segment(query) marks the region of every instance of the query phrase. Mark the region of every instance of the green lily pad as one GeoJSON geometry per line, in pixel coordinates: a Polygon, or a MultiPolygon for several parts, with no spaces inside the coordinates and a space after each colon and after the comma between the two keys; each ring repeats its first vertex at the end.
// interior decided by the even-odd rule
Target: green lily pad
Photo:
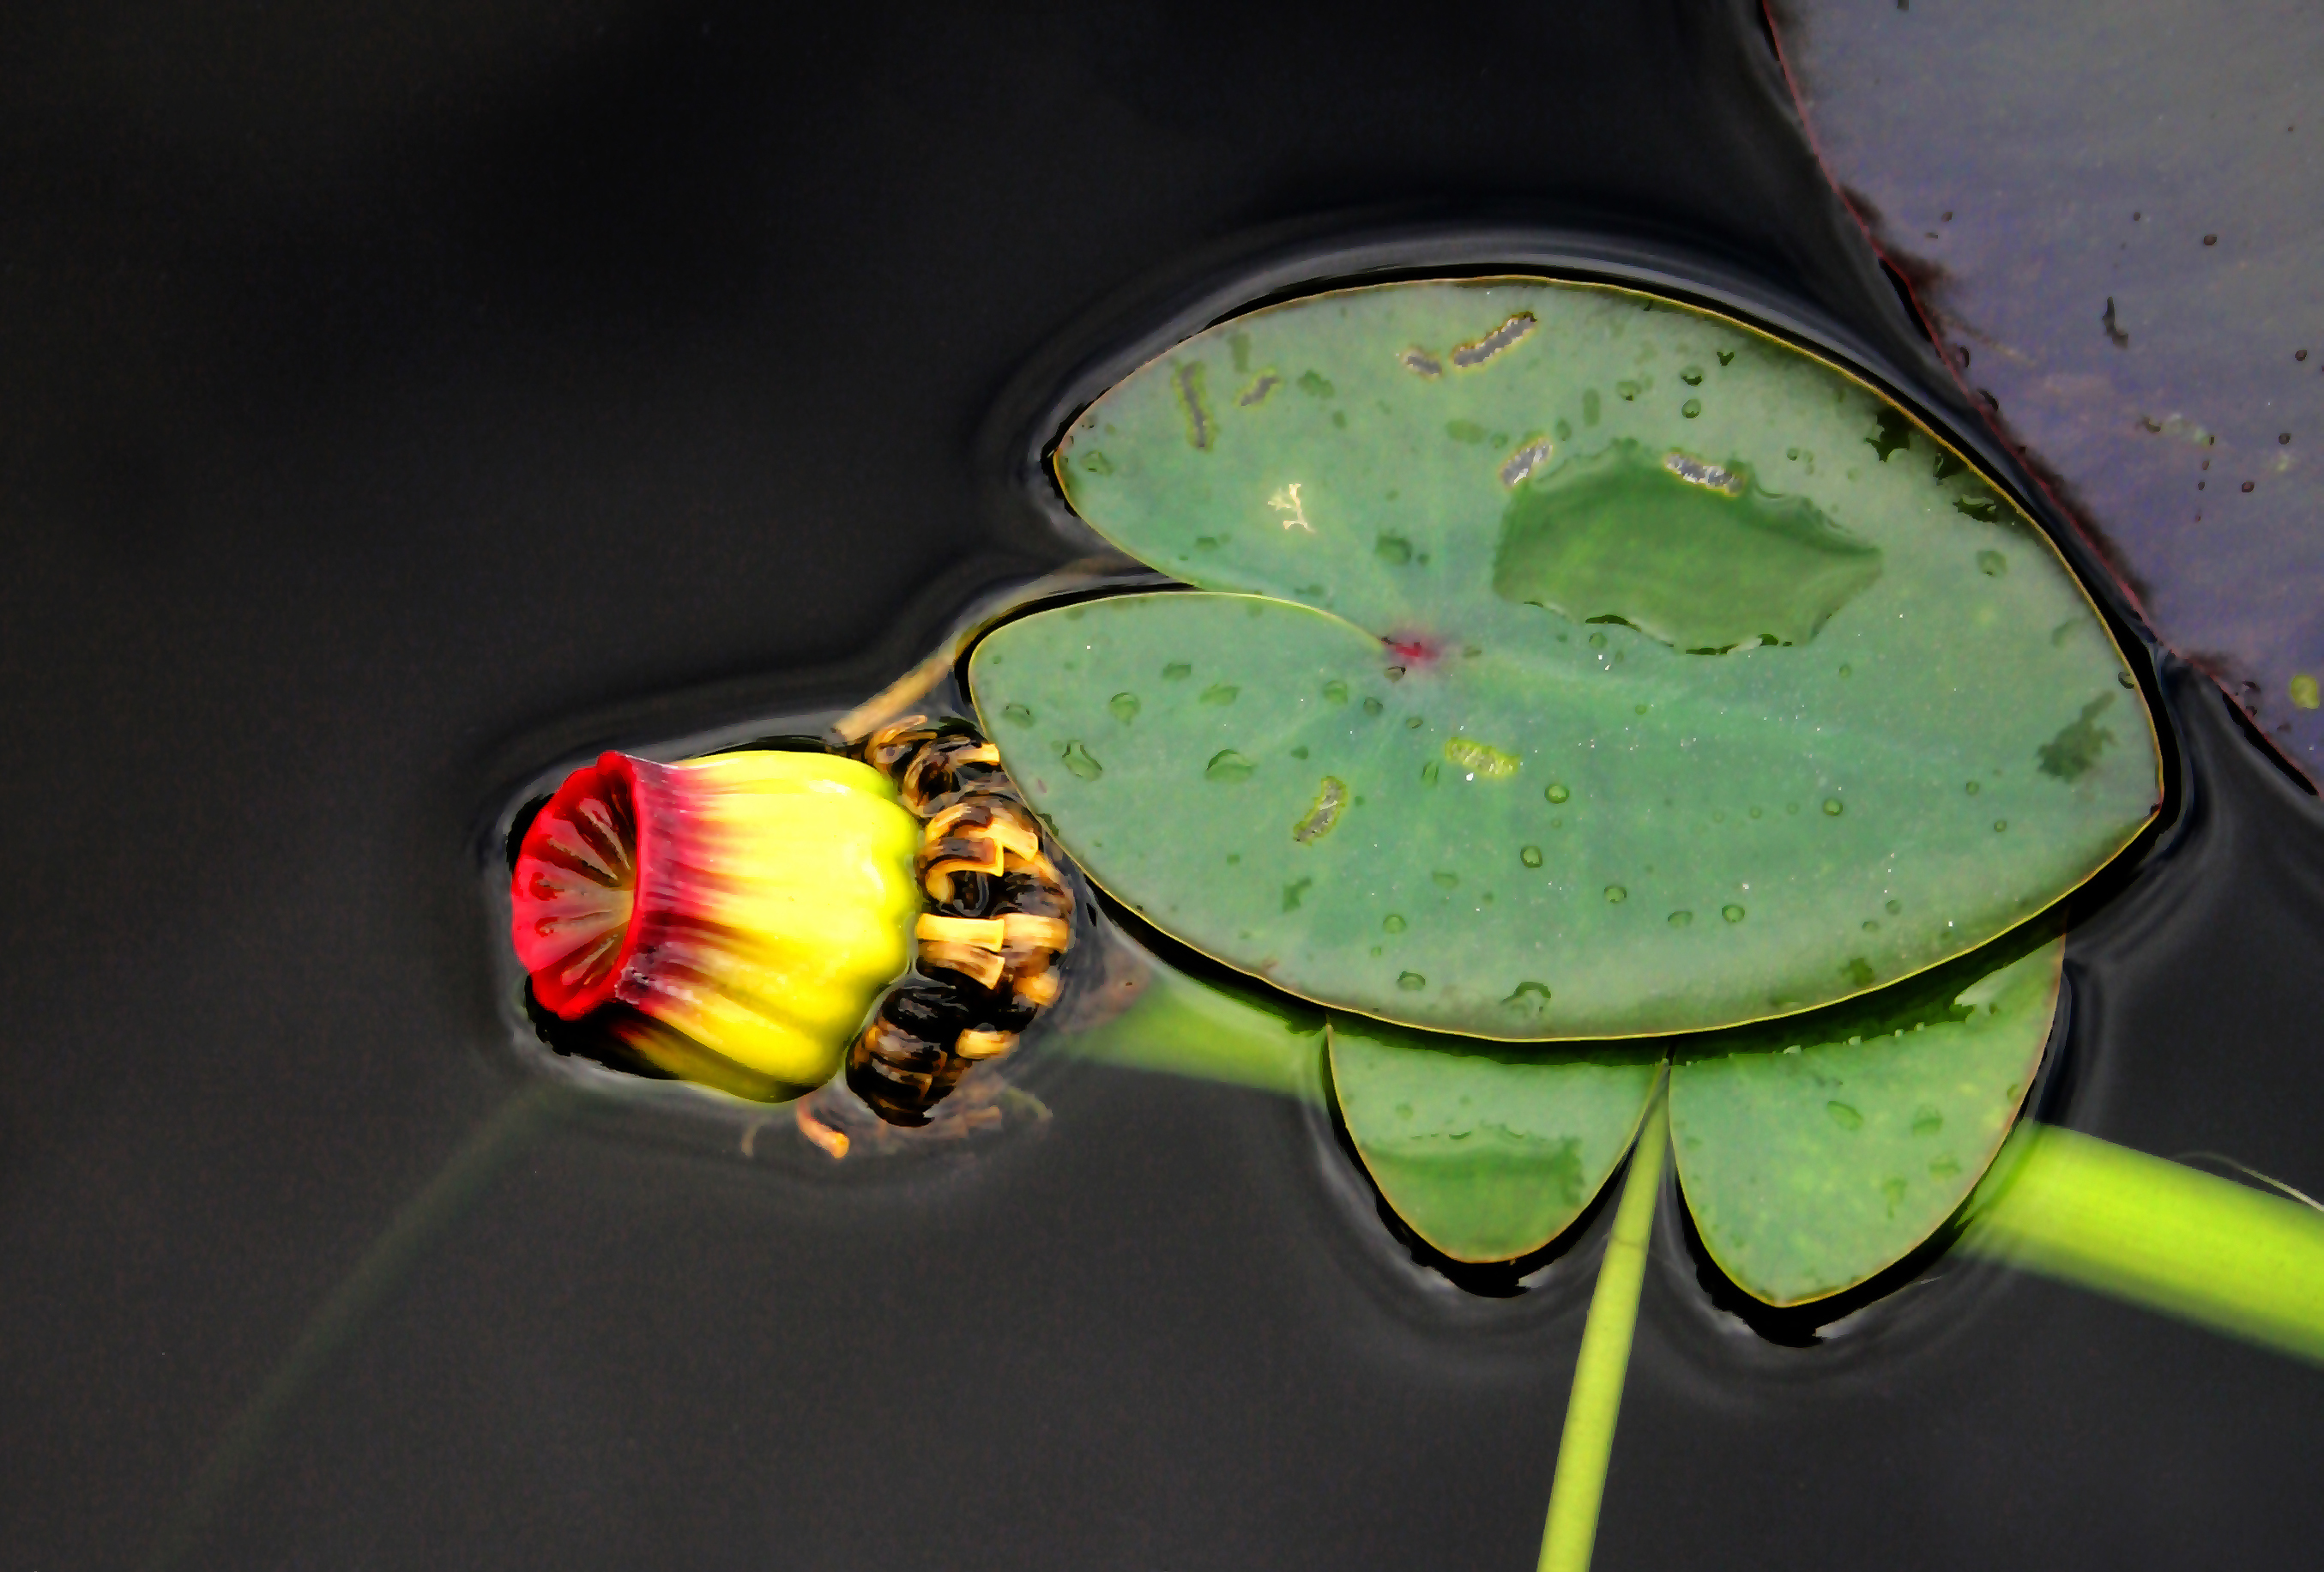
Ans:
{"type": "Polygon", "coordinates": [[[1993,1161],[2029,1087],[2049,1037],[2058,993],[2062,939],[2049,939],[1995,968],[1986,957],[1794,1022],[1763,1023],[1678,1050],[1671,1076],[1671,1126],[1681,1184],[1705,1247],[1727,1276],[1756,1298],[1780,1307],[1826,1298],[1868,1280],[1923,1244],[1960,1207],[1993,1161]]]}
{"type": "Polygon", "coordinates": [[[1316,1002],[1423,1028],[1508,1040],[1600,1038],[1706,1030],[1815,1007],[1922,972],[2011,929],[2090,876],[2139,832],[2161,795],[2153,724],[2113,637],[2043,534],[1909,417],[1826,364],[1725,319],[1613,289],[1504,281],[1377,286],[1273,308],[1211,329],[1126,379],[1078,421],[1058,451],[1058,474],[1074,507],[1125,550],[1216,595],[1133,596],[1031,615],[986,638],[970,668],[978,707],[1012,774],[1091,876],[1165,929],[1206,953],[1316,1002]]]}
{"type": "Polygon", "coordinates": [[[1357,1017],[1335,1015],[1329,1025],[1331,1066],[1341,1114],[1363,1164],[1397,1214],[1433,1247],[1458,1262],[1480,1262],[1511,1260],[1542,1248],[1563,1232],[1597,1195],[1632,1143],[1662,1060],[1659,1050],[1603,1044],[1587,1050],[1518,1050],[1411,1031],[1357,1017]]]}

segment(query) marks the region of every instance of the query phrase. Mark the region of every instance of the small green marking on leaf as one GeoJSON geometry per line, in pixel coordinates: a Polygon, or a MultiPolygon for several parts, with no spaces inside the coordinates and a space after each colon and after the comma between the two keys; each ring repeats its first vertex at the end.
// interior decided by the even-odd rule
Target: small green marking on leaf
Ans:
{"type": "Polygon", "coordinates": [[[1306,844],[1329,834],[1337,823],[1348,794],[1345,783],[1335,776],[1323,777],[1315,798],[1308,811],[1293,828],[1293,839],[1301,844],[1306,844]]]}
{"type": "Polygon", "coordinates": [[[1491,745],[1468,737],[1455,736],[1447,739],[1443,746],[1444,759],[1474,779],[1501,780],[1516,774],[1522,764],[1518,757],[1491,745]]]}
{"type": "Polygon", "coordinates": [[[2115,694],[2102,694],[2083,707],[2077,719],[2061,728],[2051,740],[2036,750],[2039,772],[2064,781],[2074,781],[2089,772],[2098,762],[2104,750],[2115,740],[2112,729],[2095,724],[2114,700],[2115,694]]]}
{"type": "Polygon", "coordinates": [[[1177,363],[1173,368],[1172,380],[1176,393],[1187,445],[1199,451],[1207,451],[1213,445],[1216,435],[1213,418],[1208,407],[1204,391],[1205,367],[1201,361],[1177,363]]]}
{"type": "Polygon", "coordinates": [[[1881,462],[1886,462],[1895,452],[1909,448],[1913,434],[1911,421],[1899,411],[1885,408],[1876,411],[1877,431],[1863,440],[1874,448],[1881,462]]]}

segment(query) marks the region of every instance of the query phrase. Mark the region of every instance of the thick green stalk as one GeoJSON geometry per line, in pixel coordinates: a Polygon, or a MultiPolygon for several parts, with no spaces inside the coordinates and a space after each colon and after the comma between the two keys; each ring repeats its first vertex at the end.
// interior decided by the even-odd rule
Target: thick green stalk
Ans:
{"type": "Polygon", "coordinates": [[[1633,1154],[1586,1321],[1557,1458],[1539,1564],[1540,1572],[1588,1572],[1633,1338],[1667,1141],[1666,1082],[1658,1082],[1633,1154]]]}
{"type": "Polygon", "coordinates": [[[2324,1213],[2256,1188],[2065,1129],[2027,1123],[2013,1136],[1971,1204],[1973,1220],[1962,1245],[2052,1278],[2104,1293],[2306,1359],[2324,1364],[2324,1213]]]}

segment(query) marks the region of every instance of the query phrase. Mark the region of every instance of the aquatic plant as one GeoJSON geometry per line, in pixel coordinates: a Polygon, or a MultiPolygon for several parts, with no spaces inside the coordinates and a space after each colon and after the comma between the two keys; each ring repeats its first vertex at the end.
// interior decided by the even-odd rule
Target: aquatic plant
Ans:
{"type": "Polygon", "coordinates": [[[1683,1193],[1708,1253],[1738,1288],[1774,1307],[1850,1290],[1904,1259],[1962,1207],[2015,1124],[2049,1038],[2063,944],[2048,912],[2133,841],[2161,806],[2159,744],[2137,681],[2107,624],[2049,540],[2011,499],[1899,406],[1836,367],[1733,321],[1628,291],[1529,280],[1376,285],[1293,301],[1213,328],[1132,374],[1075,420],[1055,456],[1067,501],[1119,547],[1194,587],[1051,608],[1006,624],[979,644],[970,669],[977,706],[1021,790],[1093,880],[1173,938],[1328,1010],[1329,1087],[1351,1143],[1385,1198],[1418,1237],[1456,1262],[1521,1260],[1569,1229],[1647,1130],[1617,1223],[1576,1382],[1543,1565],[1586,1566],[1667,1127],[1683,1193]]]}
{"type": "MultiPolygon", "coordinates": [[[[1567,1412],[1541,1565],[1587,1566],[1665,1160],[1707,1255],[1737,1289],[1773,1308],[1801,1307],[1864,1288],[1967,1221],[1978,1248],[2310,1354],[2324,1342],[2296,1286],[2323,1280],[2324,1234],[2132,1153],[2027,1142],[2019,1119],[2051,1037],[2063,948],[2061,902],[2135,841],[2160,808],[2154,722],[2116,634],[2043,531],[2002,490],[1890,398],[1805,351],[1713,314],[1622,290],[1524,279],[1343,290],[1234,319],[1139,369],[1076,419],[1055,452],[1065,499],[1118,546],[1191,587],[1039,606],[982,637],[965,674],[1008,781],[1090,879],[1156,929],[1269,985],[1272,1004],[1173,974],[1122,1016],[1061,1041],[1068,1051],[1329,1098],[1356,1156],[1403,1225],[1448,1263],[1526,1262],[1567,1237],[1628,1161],[1567,1412]]],[[[514,881],[516,939],[543,1008],[582,1015],[608,994],[649,1011],[627,896],[562,880],[605,764],[570,780],[528,834],[514,881]]],[[[659,1018],[696,1050],[637,1049],[665,1072],[770,1097],[829,1073],[865,1003],[903,964],[869,943],[814,1033],[815,1054],[781,1058],[711,1018],[659,1018]],[[779,1080],[754,1089],[704,1069],[726,1057],[779,1080]]],[[[918,926],[922,965],[991,914],[946,914],[937,880],[918,926]]],[[[738,754],[709,772],[877,772],[824,755],[738,754]]],[[[907,1124],[959,1079],[912,1058],[918,1092],[872,1105],[907,1124]]],[[[882,883],[865,929],[905,935],[912,900],[882,883]]],[[[1017,853],[988,846],[994,875],[1051,851],[1027,820],[1017,853]]],[[[1001,943],[932,964],[1003,964],[1001,943]]],[[[801,1129],[837,1156],[846,1140],[802,1115],[801,1129]]],[[[883,732],[842,726],[877,763],[883,732]]]]}

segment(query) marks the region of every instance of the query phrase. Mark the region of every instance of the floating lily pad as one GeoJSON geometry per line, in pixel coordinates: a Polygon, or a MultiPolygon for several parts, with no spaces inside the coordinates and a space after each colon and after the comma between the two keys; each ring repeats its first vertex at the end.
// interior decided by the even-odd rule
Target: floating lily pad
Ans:
{"type": "Polygon", "coordinates": [[[1423,1028],[1519,1040],[1701,1031],[1820,1006],[1925,970],[2024,922],[2092,874],[2137,834],[2160,798],[2153,725],[2111,634],[2042,532],[1911,419],[1840,371],[1730,321],[1617,290],[1507,282],[1376,286],[1277,307],[1215,328],[1126,379],[1079,420],[1058,451],[1058,474],[1074,507],[1127,550],[1214,594],[1126,596],[1023,618],[985,639],[971,664],[977,704],[1014,777],[1091,876],[1164,929],[1207,953],[1312,1000],[1423,1028]]]}
{"type": "Polygon", "coordinates": [[[1991,1164],[2031,1083],[2049,1037],[2058,992],[2062,939],[2049,939],[1995,968],[1957,965],[1871,997],[1790,1022],[1763,1023],[1678,1049],[1672,1071],[1671,1126],[1681,1184],[1706,1250],[1737,1285],[1768,1304],[1791,1305],[1827,1297],[1867,1281],[1922,1244],[1958,1209],[1991,1164]]]}
{"type": "Polygon", "coordinates": [[[1364,1166],[1398,1216],[1433,1247],[1458,1262],[1508,1261],[1540,1249],[1562,1234],[1597,1195],[1632,1143],[1662,1059],[1658,1050],[1601,1044],[1586,1050],[1520,1050],[1425,1034],[1343,1015],[1333,1017],[1329,1031],[1333,1084],[1342,1117],[1364,1166]]]}

